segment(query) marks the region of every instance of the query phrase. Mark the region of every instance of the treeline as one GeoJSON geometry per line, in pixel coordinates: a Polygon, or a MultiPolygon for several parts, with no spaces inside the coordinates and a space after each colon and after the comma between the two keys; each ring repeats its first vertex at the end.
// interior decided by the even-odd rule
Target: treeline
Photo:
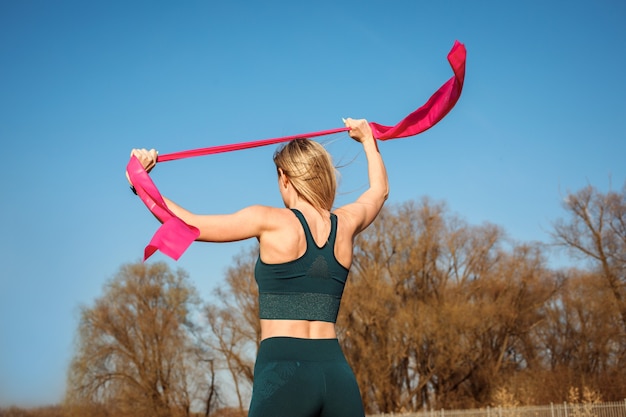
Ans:
{"type": "Polygon", "coordinates": [[[555,243],[566,246],[589,260],[587,269],[551,270],[547,264],[546,248],[538,244],[509,242],[499,227],[492,225],[471,226],[446,213],[444,206],[425,201],[418,205],[409,203],[386,212],[359,242],[355,266],[342,320],[344,347],[357,375],[369,413],[401,410],[474,408],[499,405],[496,399],[506,393],[519,405],[543,404],[566,401],[573,386],[607,400],[621,400],[626,392],[626,317],[621,314],[626,306],[626,206],[624,196],[614,200],[622,205],[614,213],[610,196],[602,196],[589,188],[569,197],[567,207],[573,217],[556,223],[553,235],[555,243]]]}
{"type": "MultiPolygon", "coordinates": [[[[572,391],[599,401],[622,400],[626,395],[626,185],[621,192],[602,193],[590,186],[569,195],[564,201],[565,216],[553,224],[550,245],[512,242],[501,228],[493,224],[471,225],[449,211],[444,204],[425,200],[387,207],[373,225],[357,239],[355,256],[338,323],[339,336],[346,355],[358,378],[367,414],[433,409],[542,404],[572,400],[572,391]],[[578,260],[576,268],[551,268],[548,261],[555,246],[564,248],[578,260]]],[[[199,299],[184,270],[172,271],[163,263],[125,265],[105,286],[103,295],[92,305],[82,309],[75,356],[68,372],[67,394],[63,407],[66,416],[243,416],[248,405],[256,349],[260,341],[256,284],[253,277],[256,249],[237,256],[210,304],[199,299]]]]}
{"type": "Polygon", "coordinates": [[[38,407],[29,409],[24,409],[13,406],[8,408],[0,408],[0,417],[65,417],[65,411],[63,407],[59,405],[53,406],[38,407]]]}

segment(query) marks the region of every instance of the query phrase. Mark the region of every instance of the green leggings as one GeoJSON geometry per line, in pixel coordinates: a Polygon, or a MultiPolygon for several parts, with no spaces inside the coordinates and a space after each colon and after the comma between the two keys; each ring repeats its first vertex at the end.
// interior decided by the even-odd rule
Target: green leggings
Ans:
{"type": "Polygon", "coordinates": [[[304,339],[284,337],[267,338],[261,342],[255,365],[253,391],[248,417],[364,417],[362,401],[355,377],[344,356],[337,339],[304,339]]]}

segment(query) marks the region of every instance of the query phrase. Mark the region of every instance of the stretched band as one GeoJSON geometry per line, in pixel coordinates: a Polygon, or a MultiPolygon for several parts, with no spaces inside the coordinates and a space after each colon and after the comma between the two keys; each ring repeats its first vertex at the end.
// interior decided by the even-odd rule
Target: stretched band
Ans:
{"type": "MultiPolygon", "coordinates": [[[[461,94],[465,76],[466,50],[462,43],[456,40],[447,58],[455,74],[433,94],[425,104],[410,114],[394,126],[387,126],[372,122],[370,123],[375,139],[385,140],[416,135],[432,127],[447,115],[457,102],[461,94]]],[[[183,222],[168,209],[158,190],[136,157],[132,157],[127,166],[130,180],[139,196],[149,209],[163,224],[157,231],[144,252],[144,261],[157,250],[177,260],[191,243],[199,236],[199,230],[183,222]]],[[[347,127],[299,135],[197,149],[166,154],[158,156],[158,162],[168,161],[196,156],[212,154],[269,145],[296,139],[315,137],[348,131],[347,127]]]]}
{"type": "Polygon", "coordinates": [[[345,127],[344,128],[340,128],[309,133],[298,135],[288,136],[262,140],[224,145],[220,145],[211,147],[182,151],[157,156],[157,162],[162,162],[176,160],[191,157],[207,155],[246,149],[270,145],[290,141],[296,139],[309,138],[332,134],[347,131],[350,129],[345,127]]]}

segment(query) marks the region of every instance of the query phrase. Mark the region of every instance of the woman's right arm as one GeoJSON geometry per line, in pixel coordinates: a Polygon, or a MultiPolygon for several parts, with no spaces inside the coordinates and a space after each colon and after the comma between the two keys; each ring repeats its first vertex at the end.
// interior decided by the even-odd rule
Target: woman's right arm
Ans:
{"type": "Polygon", "coordinates": [[[362,143],[368,164],[368,172],[369,186],[367,190],[358,197],[356,201],[342,207],[337,211],[342,211],[351,222],[354,229],[354,235],[358,234],[370,225],[374,220],[380,211],[389,194],[389,186],[386,169],[378,148],[376,140],[373,136],[371,128],[366,120],[362,120],[346,119],[346,126],[350,127],[349,135],[354,139],[362,143]]]}

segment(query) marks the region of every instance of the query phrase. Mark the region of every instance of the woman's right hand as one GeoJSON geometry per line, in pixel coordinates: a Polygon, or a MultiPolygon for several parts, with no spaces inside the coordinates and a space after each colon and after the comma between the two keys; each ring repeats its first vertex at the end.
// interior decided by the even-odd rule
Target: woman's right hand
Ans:
{"type": "Polygon", "coordinates": [[[345,125],[350,128],[349,135],[351,137],[355,140],[359,142],[363,143],[368,140],[373,140],[373,134],[371,128],[369,124],[366,119],[360,119],[356,120],[354,119],[348,118],[344,120],[345,125]]]}

